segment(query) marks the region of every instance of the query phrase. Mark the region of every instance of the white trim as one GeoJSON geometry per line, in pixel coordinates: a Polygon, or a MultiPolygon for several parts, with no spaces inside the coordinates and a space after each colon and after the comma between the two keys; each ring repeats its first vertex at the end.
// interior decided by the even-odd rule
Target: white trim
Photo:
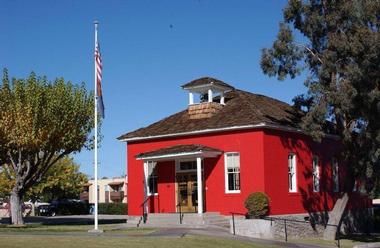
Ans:
{"type": "Polygon", "coordinates": [[[143,165],[144,179],[144,204],[143,208],[145,209],[145,213],[148,213],[148,206],[147,202],[148,192],[148,184],[147,180],[148,174],[148,161],[144,161],[143,165]]]}
{"type": "Polygon", "coordinates": [[[289,156],[293,156],[292,160],[292,166],[294,169],[294,174],[291,179],[292,179],[292,185],[294,185],[291,190],[288,184],[288,191],[290,193],[295,193],[299,192],[297,190],[297,157],[295,153],[294,152],[290,152],[288,155],[287,160],[288,166],[288,182],[289,184],[289,156]]]}
{"type": "Polygon", "coordinates": [[[202,159],[201,157],[197,157],[196,159],[197,167],[197,189],[198,207],[198,213],[199,215],[203,214],[203,190],[202,173],[202,159]]]}
{"type": "Polygon", "coordinates": [[[211,87],[219,91],[231,91],[235,89],[231,86],[230,87],[221,85],[215,84],[215,82],[209,82],[211,83],[206,83],[201,85],[193,86],[181,87],[185,90],[200,91],[201,91],[210,87],[211,87]]]}
{"type": "Polygon", "coordinates": [[[205,151],[207,152],[202,151],[198,151],[196,152],[178,153],[174,154],[162,155],[153,156],[136,158],[136,160],[160,160],[172,158],[183,158],[192,156],[199,155],[202,157],[216,157],[222,153],[223,152],[211,151],[205,151]]]}
{"type": "Polygon", "coordinates": [[[184,132],[168,134],[161,135],[147,136],[129,138],[125,139],[121,139],[122,142],[125,141],[127,142],[132,141],[148,140],[153,139],[171,137],[183,136],[190,135],[194,135],[208,133],[218,132],[222,131],[237,130],[245,129],[256,128],[264,127],[266,125],[263,123],[259,123],[261,124],[251,125],[237,126],[221,128],[209,129],[198,130],[196,131],[184,132]]]}
{"type": "MultiPolygon", "coordinates": [[[[153,167],[157,167],[158,165],[156,161],[144,161],[144,173],[146,177],[145,179],[146,183],[146,188],[147,196],[157,196],[158,194],[158,188],[157,189],[157,193],[150,193],[151,190],[149,186],[149,177],[150,179],[149,170],[149,164],[151,163],[155,163],[155,166],[153,167]]],[[[158,187],[158,181],[157,183],[158,178],[158,174],[154,177],[156,177],[157,187],[158,187]]]]}
{"type": "Polygon", "coordinates": [[[241,184],[240,167],[241,169],[240,162],[240,152],[225,152],[224,155],[224,161],[225,179],[225,193],[228,194],[236,194],[241,193],[241,184]],[[227,155],[230,154],[238,154],[239,156],[239,190],[229,190],[228,187],[228,177],[227,160],[227,155]]]}
{"type": "Polygon", "coordinates": [[[194,96],[193,92],[190,91],[189,94],[189,105],[195,104],[194,103],[194,96]]]}
{"type": "Polygon", "coordinates": [[[320,164],[319,157],[315,155],[313,155],[312,160],[312,164],[313,182],[313,192],[318,193],[316,192],[320,192],[320,164]],[[315,180],[317,180],[318,185],[315,184],[315,180]],[[317,161],[316,165],[314,164],[315,160],[317,161]]]}
{"type": "Polygon", "coordinates": [[[209,104],[211,102],[213,102],[213,92],[211,88],[209,89],[208,90],[208,100],[209,104]]]}
{"type": "Polygon", "coordinates": [[[156,193],[152,194],[148,192],[147,195],[148,196],[158,196],[158,193],[156,193]]]}
{"type": "MultiPolygon", "coordinates": [[[[282,126],[278,125],[268,124],[264,122],[261,122],[263,123],[248,125],[236,126],[220,128],[209,129],[197,130],[198,131],[183,132],[168,134],[148,136],[135,137],[131,138],[122,139],[119,141],[124,142],[147,140],[162,138],[166,138],[182,136],[188,136],[202,134],[212,133],[226,131],[242,130],[247,129],[266,128],[285,131],[300,133],[307,135],[309,135],[300,129],[282,126]]],[[[326,137],[337,139],[339,139],[338,135],[334,135],[326,134],[326,137]]]]}
{"type": "Polygon", "coordinates": [[[339,164],[337,158],[333,157],[331,161],[332,167],[332,176],[333,192],[339,192],[340,187],[339,182],[339,164]]]}
{"type": "Polygon", "coordinates": [[[225,99],[224,92],[221,92],[220,95],[220,103],[221,105],[225,105],[225,99]]]}
{"type": "MultiPolygon", "coordinates": [[[[180,170],[180,164],[183,162],[196,162],[196,157],[188,157],[186,158],[179,158],[175,159],[175,172],[176,174],[185,173],[194,172],[198,171],[196,169],[190,170],[180,170]]],[[[204,164],[202,167],[202,171],[204,171],[204,164]]]]}

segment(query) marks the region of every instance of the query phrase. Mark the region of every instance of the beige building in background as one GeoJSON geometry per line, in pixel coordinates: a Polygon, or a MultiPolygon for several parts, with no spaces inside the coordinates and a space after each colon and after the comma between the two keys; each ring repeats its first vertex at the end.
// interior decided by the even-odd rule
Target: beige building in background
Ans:
{"type": "MultiPolygon", "coordinates": [[[[119,177],[121,178],[103,179],[98,179],[98,195],[99,203],[109,203],[118,202],[127,203],[127,181],[128,183],[127,177],[119,177]]],[[[94,180],[89,180],[83,187],[83,191],[80,195],[80,199],[89,203],[94,203],[94,180]]]]}

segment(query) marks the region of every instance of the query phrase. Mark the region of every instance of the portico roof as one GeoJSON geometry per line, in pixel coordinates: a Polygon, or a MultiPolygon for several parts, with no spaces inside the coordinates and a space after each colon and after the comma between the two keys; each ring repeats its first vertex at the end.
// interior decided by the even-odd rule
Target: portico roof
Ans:
{"type": "Polygon", "coordinates": [[[142,153],[136,155],[136,160],[167,160],[176,158],[193,157],[215,157],[221,154],[222,152],[221,150],[214,148],[198,144],[191,144],[187,145],[176,145],[142,153]]]}
{"type": "Polygon", "coordinates": [[[121,185],[125,183],[122,181],[116,182],[118,181],[114,182],[116,181],[108,183],[108,185],[112,186],[121,185]]]}

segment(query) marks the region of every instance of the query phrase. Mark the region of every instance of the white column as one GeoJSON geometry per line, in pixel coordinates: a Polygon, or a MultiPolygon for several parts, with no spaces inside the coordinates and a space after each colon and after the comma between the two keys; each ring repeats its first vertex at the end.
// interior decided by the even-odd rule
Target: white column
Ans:
{"type": "Polygon", "coordinates": [[[224,93],[223,90],[220,94],[220,104],[224,105],[225,104],[225,100],[224,93]]]}
{"type": "Polygon", "coordinates": [[[203,188],[202,177],[201,158],[199,157],[197,157],[197,186],[198,204],[198,214],[202,214],[203,212],[203,188]]]}
{"type": "Polygon", "coordinates": [[[189,105],[195,104],[194,103],[194,94],[191,92],[189,92],[189,105]]]}
{"type": "Polygon", "coordinates": [[[148,213],[148,207],[146,199],[147,199],[148,195],[148,186],[147,188],[148,182],[148,162],[146,161],[144,161],[144,169],[143,167],[144,171],[144,204],[143,208],[145,209],[145,213],[148,213]]]}
{"type": "Polygon", "coordinates": [[[213,96],[212,89],[209,89],[208,92],[208,102],[212,102],[213,100],[213,96]]]}

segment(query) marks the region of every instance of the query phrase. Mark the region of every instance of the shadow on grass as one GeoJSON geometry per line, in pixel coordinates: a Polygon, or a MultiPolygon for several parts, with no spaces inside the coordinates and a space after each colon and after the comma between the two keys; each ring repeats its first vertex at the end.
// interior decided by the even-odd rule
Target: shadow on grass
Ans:
{"type": "Polygon", "coordinates": [[[380,242],[380,235],[363,235],[356,234],[358,235],[353,234],[351,235],[349,235],[341,237],[341,239],[345,239],[354,241],[359,242],[365,243],[380,242]]]}

